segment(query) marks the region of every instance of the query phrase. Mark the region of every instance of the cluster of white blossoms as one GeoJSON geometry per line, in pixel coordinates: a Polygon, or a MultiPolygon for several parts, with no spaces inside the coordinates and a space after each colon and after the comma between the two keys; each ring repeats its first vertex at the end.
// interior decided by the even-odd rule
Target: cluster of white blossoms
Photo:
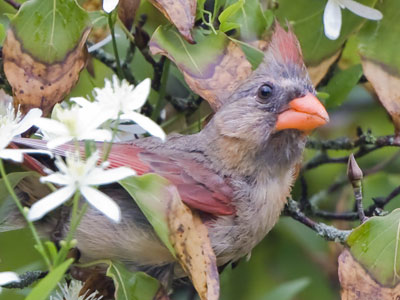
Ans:
{"type": "Polygon", "coordinates": [[[89,291],[86,291],[83,295],[79,295],[83,287],[83,283],[80,281],[75,280],[71,280],[70,283],[64,283],[63,285],[59,284],[59,290],[61,291],[57,291],[54,296],[50,296],[50,300],[99,300],[103,299],[103,296],[96,296],[99,294],[98,291],[92,292],[94,293],[89,294],[89,291]]]}
{"type": "Polygon", "coordinates": [[[341,28],[342,24],[342,17],[341,10],[346,8],[355,14],[367,19],[374,20],[380,20],[383,16],[381,12],[375,9],[362,4],[353,0],[328,0],[328,1],[325,7],[323,18],[324,30],[325,34],[328,38],[332,40],[336,40],[340,35],[341,28]]]}
{"type": "MultiPolygon", "coordinates": [[[[115,75],[112,80],[105,79],[105,88],[95,88],[94,93],[94,102],[81,97],[72,99],[74,103],[70,108],[63,108],[59,105],[54,110],[51,119],[41,117],[42,113],[40,109],[31,109],[23,119],[20,112],[15,112],[11,104],[7,105],[0,103],[0,159],[10,159],[22,163],[24,153],[38,153],[52,155],[51,151],[28,149],[10,149],[6,148],[15,137],[29,129],[33,126],[37,126],[46,140],[49,150],[68,142],[86,140],[111,141],[113,136],[110,129],[101,128],[104,124],[114,120],[131,120],[150,134],[165,140],[165,134],[160,126],[146,116],[141,115],[138,111],[146,101],[150,91],[150,80],[146,79],[135,88],[124,80],[120,82],[115,75]]],[[[116,222],[120,221],[120,208],[110,197],[98,190],[97,186],[114,182],[136,174],[134,170],[126,167],[122,167],[106,170],[106,163],[101,164],[98,150],[84,160],[78,150],[67,155],[65,161],[57,156],[55,163],[58,170],[41,178],[41,182],[55,184],[62,187],[35,203],[30,209],[27,216],[31,222],[39,219],[52,210],[69,200],[78,191],[88,203],[116,222]]]]}

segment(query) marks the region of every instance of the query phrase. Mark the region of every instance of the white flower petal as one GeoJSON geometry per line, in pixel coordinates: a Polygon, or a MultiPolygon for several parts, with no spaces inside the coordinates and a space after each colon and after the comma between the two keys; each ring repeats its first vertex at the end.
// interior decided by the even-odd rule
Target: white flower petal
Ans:
{"type": "Polygon", "coordinates": [[[42,111],[40,109],[36,108],[32,109],[27,113],[27,114],[19,123],[16,127],[15,127],[13,132],[14,136],[22,133],[26,131],[33,126],[36,121],[41,117],[42,113],[42,111]]]}
{"type": "Polygon", "coordinates": [[[131,112],[121,115],[121,119],[127,119],[131,120],[140,126],[150,134],[160,138],[165,141],[166,135],[160,126],[148,117],[136,112],[131,112]]]}
{"type": "Polygon", "coordinates": [[[381,12],[378,10],[362,4],[357,2],[353,0],[341,0],[345,7],[355,14],[367,19],[374,20],[381,20],[383,16],[381,12]]]}
{"type": "Polygon", "coordinates": [[[0,150],[0,158],[4,159],[8,159],[12,160],[16,162],[22,162],[23,160],[23,152],[19,151],[14,151],[17,149],[2,149],[4,150],[0,150]]]}
{"type": "Polygon", "coordinates": [[[335,40],[339,37],[341,28],[342,20],[341,9],[338,3],[334,0],[328,0],[328,1],[325,8],[323,18],[325,35],[331,40],[335,40]]]}
{"type": "Polygon", "coordinates": [[[31,221],[35,221],[41,219],[44,215],[53,210],[68,200],[74,193],[76,189],[72,186],[66,186],[48,195],[37,202],[33,204],[28,213],[28,219],[31,221]]]}
{"type": "Polygon", "coordinates": [[[86,98],[82,97],[73,97],[69,99],[73,102],[74,102],[80,106],[83,107],[91,104],[93,102],[88,101],[86,98]]]}
{"type": "Polygon", "coordinates": [[[82,194],[88,202],[105,215],[116,222],[120,222],[121,214],[119,206],[107,195],[93,188],[86,186],[80,188],[82,194]]]}
{"type": "MultiPolygon", "coordinates": [[[[133,176],[137,175],[135,171],[129,168],[125,167],[120,167],[113,169],[104,171],[102,170],[99,172],[94,171],[89,174],[85,181],[86,184],[91,185],[97,185],[106,184],[119,181],[120,180],[127,177],[133,176]]],[[[101,170],[99,169],[97,168],[97,170],[101,170]]]]}
{"type": "Polygon", "coordinates": [[[103,10],[108,13],[112,12],[118,4],[119,0],[103,0],[103,10]]]}
{"type": "Polygon", "coordinates": [[[72,137],[70,136],[61,136],[52,139],[47,142],[47,146],[49,149],[53,149],[57,147],[58,146],[62,145],[72,140],[72,137]]]}
{"type": "Polygon", "coordinates": [[[5,285],[12,282],[19,282],[20,280],[17,274],[13,272],[0,272],[0,285],[5,285]]]}
{"type": "Polygon", "coordinates": [[[112,139],[112,134],[109,130],[101,129],[97,129],[99,130],[94,130],[86,133],[80,136],[80,139],[90,140],[101,141],[111,141],[112,139]]]}
{"type": "Polygon", "coordinates": [[[39,118],[34,124],[42,130],[46,132],[52,133],[56,135],[66,135],[68,134],[68,130],[65,125],[58,121],[46,118],[39,118]]]}
{"type": "Polygon", "coordinates": [[[28,149],[2,149],[4,150],[0,150],[0,158],[5,159],[10,159],[17,162],[22,162],[23,160],[23,154],[26,153],[33,153],[49,155],[51,157],[53,156],[51,152],[49,151],[44,150],[28,149]]]}
{"type": "Polygon", "coordinates": [[[44,177],[39,178],[42,183],[49,182],[60,185],[67,185],[72,181],[67,179],[69,178],[64,175],[59,173],[54,173],[44,177]]]}
{"type": "Polygon", "coordinates": [[[127,103],[126,106],[125,111],[122,113],[128,113],[129,111],[136,110],[142,107],[145,103],[147,99],[150,92],[151,84],[151,80],[148,78],[138,84],[135,88],[131,93],[129,97],[129,99],[125,99],[123,100],[127,103]]]}

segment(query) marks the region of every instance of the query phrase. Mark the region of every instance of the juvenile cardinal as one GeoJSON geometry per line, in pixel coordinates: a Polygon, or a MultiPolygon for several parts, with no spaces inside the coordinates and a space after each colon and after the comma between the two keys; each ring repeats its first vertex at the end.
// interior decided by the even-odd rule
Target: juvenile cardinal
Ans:
{"type": "MultiPolygon", "coordinates": [[[[212,246],[219,266],[246,256],[266,235],[276,223],[289,195],[294,179],[296,166],[300,163],[307,135],[312,130],[327,123],[329,118],[324,106],[318,101],[304,65],[298,41],[291,31],[287,32],[277,24],[262,63],[226,100],[201,132],[191,135],[170,135],[165,142],[153,137],[136,140],[128,144],[114,144],[109,159],[112,167],[124,165],[136,170],[138,174],[154,172],[170,180],[177,188],[183,201],[191,208],[207,216],[207,225],[212,246]]],[[[102,189],[120,205],[122,213],[121,223],[114,223],[95,209],[89,209],[76,233],[77,245],[83,258],[91,260],[109,258],[124,262],[133,269],[147,271],[159,277],[167,267],[175,263],[174,258],[159,239],[142,213],[126,191],[116,185],[102,189]]],[[[23,142],[31,147],[40,146],[43,142],[32,140],[23,142]]],[[[60,147],[59,152],[64,154],[67,147],[60,147]]]]}

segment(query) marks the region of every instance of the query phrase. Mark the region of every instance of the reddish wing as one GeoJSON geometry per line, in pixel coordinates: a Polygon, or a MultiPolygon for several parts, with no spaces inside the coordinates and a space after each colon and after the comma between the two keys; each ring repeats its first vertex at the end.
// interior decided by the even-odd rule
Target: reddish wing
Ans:
{"type": "MultiPolygon", "coordinates": [[[[235,213],[235,208],[231,205],[231,201],[233,194],[233,190],[221,177],[197,162],[189,159],[182,158],[182,155],[165,155],[153,153],[131,144],[114,144],[108,158],[111,168],[122,166],[127,166],[133,169],[140,175],[147,173],[156,173],[166,178],[174,184],[177,188],[183,201],[189,206],[207,213],[222,215],[230,215],[235,213]]],[[[45,141],[33,139],[18,138],[13,140],[17,144],[39,149],[47,149],[45,141]]],[[[70,144],[66,144],[53,150],[54,154],[63,156],[68,152],[73,150],[74,146],[70,144]]],[[[101,152],[103,144],[98,142],[98,147],[101,152]]],[[[32,169],[32,159],[30,159],[28,168],[32,169]]]]}

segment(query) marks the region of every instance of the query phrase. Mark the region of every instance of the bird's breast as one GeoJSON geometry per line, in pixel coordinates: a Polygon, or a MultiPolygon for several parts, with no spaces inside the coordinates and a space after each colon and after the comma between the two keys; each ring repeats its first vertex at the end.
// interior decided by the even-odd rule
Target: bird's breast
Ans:
{"type": "Polygon", "coordinates": [[[250,183],[244,181],[238,180],[233,183],[235,190],[234,204],[236,208],[237,212],[235,216],[223,216],[218,218],[209,228],[212,245],[217,256],[219,265],[236,260],[248,254],[266,235],[276,223],[285,204],[289,195],[294,178],[292,169],[287,169],[286,171],[276,172],[272,175],[268,172],[261,173],[250,183]]]}

